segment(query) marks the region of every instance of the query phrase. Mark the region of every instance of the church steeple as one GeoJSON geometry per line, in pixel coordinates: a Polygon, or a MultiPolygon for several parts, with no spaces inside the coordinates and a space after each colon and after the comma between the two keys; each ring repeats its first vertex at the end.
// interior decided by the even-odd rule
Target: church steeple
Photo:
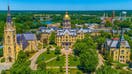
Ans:
{"type": "Polygon", "coordinates": [[[11,16],[10,9],[9,0],[8,1],[8,7],[7,18],[6,22],[10,24],[7,25],[11,24],[12,21],[11,16]]]}
{"type": "Polygon", "coordinates": [[[126,40],[124,38],[124,32],[122,28],[121,31],[120,40],[122,41],[126,40]]]}
{"type": "Polygon", "coordinates": [[[8,8],[7,15],[6,24],[4,28],[4,41],[3,45],[4,43],[3,47],[4,45],[3,54],[4,56],[3,57],[5,58],[5,62],[15,62],[17,55],[18,54],[16,48],[16,43],[17,45],[16,38],[16,29],[12,22],[11,18],[10,7],[8,2],[8,8]]]}

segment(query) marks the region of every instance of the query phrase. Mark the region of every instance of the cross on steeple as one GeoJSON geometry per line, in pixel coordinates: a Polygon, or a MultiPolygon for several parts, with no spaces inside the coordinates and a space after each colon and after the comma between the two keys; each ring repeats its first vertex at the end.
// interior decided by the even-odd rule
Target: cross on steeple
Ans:
{"type": "Polygon", "coordinates": [[[7,23],[11,23],[11,18],[10,9],[9,0],[8,1],[8,8],[7,19],[7,23]]]}

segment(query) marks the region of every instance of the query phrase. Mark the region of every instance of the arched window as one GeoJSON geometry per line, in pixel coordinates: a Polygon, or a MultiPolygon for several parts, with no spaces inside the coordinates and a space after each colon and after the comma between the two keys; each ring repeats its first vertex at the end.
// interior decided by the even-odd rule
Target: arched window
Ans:
{"type": "Polygon", "coordinates": [[[8,52],[10,55],[11,51],[11,48],[9,46],[8,48],[8,52]]]}
{"type": "Polygon", "coordinates": [[[10,36],[8,36],[7,39],[8,43],[10,43],[10,36]]]}

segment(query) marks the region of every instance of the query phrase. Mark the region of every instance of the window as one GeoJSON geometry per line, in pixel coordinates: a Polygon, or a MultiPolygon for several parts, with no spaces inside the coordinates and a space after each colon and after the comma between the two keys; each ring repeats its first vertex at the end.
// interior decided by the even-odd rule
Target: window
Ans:
{"type": "Polygon", "coordinates": [[[124,59],[124,56],[123,57],[124,59]]]}
{"type": "Polygon", "coordinates": [[[119,57],[122,58],[122,56],[119,57]]]}
{"type": "Polygon", "coordinates": [[[9,46],[8,50],[8,53],[11,53],[11,48],[9,46]]]}
{"type": "Polygon", "coordinates": [[[128,56],[125,57],[128,58],[128,56]]]}
{"type": "Polygon", "coordinates": [[[8,43],[10,43],[10,36],[8,36],[7,39],[8,43]]]}
{"type": "Polygon", "coordinates": [[[121,50],[121,54],[124,54],[124,50],[121,50]]]}

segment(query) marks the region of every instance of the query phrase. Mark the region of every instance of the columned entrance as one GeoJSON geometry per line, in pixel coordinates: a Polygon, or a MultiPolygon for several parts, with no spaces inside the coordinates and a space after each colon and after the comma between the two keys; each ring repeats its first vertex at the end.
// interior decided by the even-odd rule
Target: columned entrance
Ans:
{"type": "Polygon", "coordinates": [[[66,49],[67,51],[71,45],[71,43],[69,42],[62,42],[62,47],[66,49]]]}

